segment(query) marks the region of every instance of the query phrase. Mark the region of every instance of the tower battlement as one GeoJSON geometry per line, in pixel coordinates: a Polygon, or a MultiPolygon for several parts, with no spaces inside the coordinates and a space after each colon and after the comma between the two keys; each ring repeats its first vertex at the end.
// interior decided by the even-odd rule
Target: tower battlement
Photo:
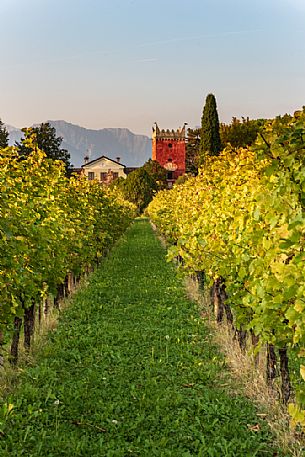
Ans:
{"type": "Polygon", "coordinates": [[[156,122],[152,128],[153,133],[152,134],[152,138],[154,139],[175,140],[185,140],[186,136],[185,127],[187,125],[186,123],[181,127],[176,130],[172,129],[172,130],[167,129],[163,129],[161,130],[158,126],[156,122]]]}

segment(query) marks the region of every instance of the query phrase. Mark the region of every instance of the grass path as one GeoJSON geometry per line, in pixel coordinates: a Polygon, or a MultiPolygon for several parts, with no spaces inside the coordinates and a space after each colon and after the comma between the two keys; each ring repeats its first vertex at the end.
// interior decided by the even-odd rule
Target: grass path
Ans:
{"type": "Polygon", "coordinates": [[[0,456],[28,456],[54,457],[99,456],[116,457],[137,456],[141,457],[166,456],[178,457],[201,456],[284,456],[272,447],[272,438],[264,423],[257,432],[251,430],[259,421],[255,407],[242,397],[228,391],[226,380],[227,373],[221,356],[211,342],[208,330],[199,318],[194,304],[187,300],[182,285],[176,277],[173,265],[166,263],[164,250],[154,235],[147,221],[140,220],[136,222],[92,277],[88,288],[77,293],[72,305],[64,314],[56,330],[49,335],[47,343],[42,350],[35,366],[27,368],[22,376],[20,388],[9,401],[15,406],[2,428],[0,443],[0,456]]]}

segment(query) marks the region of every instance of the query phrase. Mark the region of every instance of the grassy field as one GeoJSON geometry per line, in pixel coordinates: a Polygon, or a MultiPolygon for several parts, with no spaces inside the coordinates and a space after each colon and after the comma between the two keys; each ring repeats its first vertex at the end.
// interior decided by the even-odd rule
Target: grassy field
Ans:
{"type": "Polygon", "coordinates": [[[24,370],[17,391],[5,403],[14,405],[12,411],[4,404],[2,410],[0,448],[0,456],[31,456],[54,457],[99,456],[116,457],[137,456],[141,457],[164,456],[180,457],[199,456],[223,457],[228,456],[285,456],[272,446],[272,437],[266,424],[261,422],[254,406],[232,389],[223,359],[213,344],[208,329],[199,317],[195,304],[187,300],[182,284],[176,276],[174,266],[165,262],[165,253],[147,221],[138,220],[91,278],[89,286],[77,293],[72,304],[64,313],[56,330],[49,334],[47,343],[40,352],[35,365],[24,370]]]}

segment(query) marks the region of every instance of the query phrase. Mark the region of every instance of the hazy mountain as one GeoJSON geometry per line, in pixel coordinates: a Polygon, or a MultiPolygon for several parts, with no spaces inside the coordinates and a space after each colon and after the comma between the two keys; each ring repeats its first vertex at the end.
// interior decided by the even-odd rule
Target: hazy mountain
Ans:
{"type": "Polygon", "coordinates": [[[10,145],[14,145],[17,140],[18,143],[23,135],[23,134],[21,130],[12,126],[5,124],[7,125],[5,125],[9,133],[9,143],[10,145]]]}
{"type": "MultiPolygon", "coordinates": [[[[63,137],[62,147],[68,150],[71,156],[71,162],[74,166],[78,167],[84,163],[84,156],[89,155],[91,160],[103,155],[113,159],[119,157],[123,165],[130,166],[142,166],[151,156],[151,141],[148,136],[134,134],[130,130],[123,128],[106,128],[98,130],[88,129],[61,120],[59,121],[48,121],[56,130],[57,136],[63,137]]],[[[6,125],[9,132],[10,144],[13,144],[22,137],[22,133],[19,129],[6,125]]]]}

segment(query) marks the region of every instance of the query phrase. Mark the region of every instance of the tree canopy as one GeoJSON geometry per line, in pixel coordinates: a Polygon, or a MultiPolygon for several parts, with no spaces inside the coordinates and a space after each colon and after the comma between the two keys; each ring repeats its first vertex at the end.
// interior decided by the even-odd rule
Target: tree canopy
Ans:
{"type": "Polygon", "coordinates": [[[66,171],[66,174],[70,174],[72,167],[70,161],[70,155],[68,151],[60,147],[62,142],[62,138],[56,136],[56,129],[49,124],[51,123],[42,123],[38,126],[29,128],[23,128],[24,137],[20,143],[15,143],[18,149],[21,156],[27,157],[32,151],[28,144],[30,138],[34,139],[34,143],[46,154],[48,158],[55,160],[60,160],[64,162],[66,171]]]}
{"type": "Polygon", "coordinates": [[[7,129],[1,119],[0,120],[0,148],[4,148],[8,146],[9,133],[8,133],[7,129]]]}
{"type": "Polygon", "coordinates": [[[191,129],[193,128],[188,128],[187,134],[186,157],[186,172],[196,176],[198,172],[199,160],[200,138],[200,128],[191,129]]]}
{"type": "Polygon", "coordinates": [[[230,124],[220,124],[220,131],[221,141],[223,148],[230,143],[234,147],[236,148],[249,146],[254,143],[261,128],[264,124],[264,119],[254,120],[250,120],[249,117],[240,119],[233,117],[230,124]]]}
{"type": "Polygon", "coordinates": [[[150,159],[144,164],[143,168],[151,177],[155,182],[155,190],[159,190],[163,189],[167,187],[167,172],[157,161],[150,159]]]}
{"type": "Polygon", "coordinates": [[[166,178],[167,174],[165,169],[156,161],[149,159],[143,166],[132,172],[127,176],[126,180],[117,183],[123,192],[125,198],[136,205],[140,214],[145,209],[154,196],[156,192],[167,187],[167,182],[166,178]]]}
{"type": "Polygon", "coordinates": [[[123,191],[125,198],[136,205],[140,213],[147,207],[148,203],[152,200],[155,189],[155,181],[143,167],[141,167],[128,175],[125,181],[123,191]]]}

